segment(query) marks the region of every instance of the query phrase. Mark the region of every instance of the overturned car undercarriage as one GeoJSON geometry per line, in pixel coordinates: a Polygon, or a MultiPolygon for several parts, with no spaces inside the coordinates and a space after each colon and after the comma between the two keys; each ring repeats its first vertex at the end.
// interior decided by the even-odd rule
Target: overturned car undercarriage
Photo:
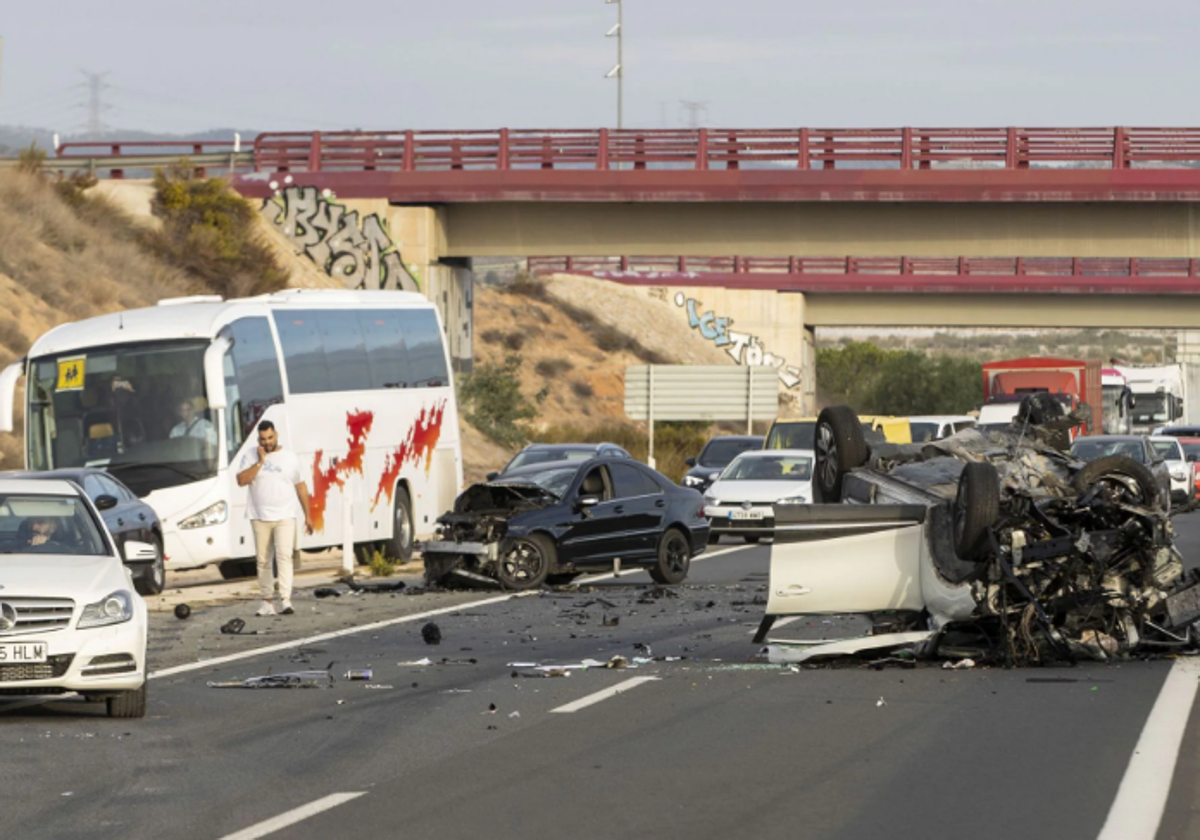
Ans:
{"type": "Polygon", "coordinates": [[[969,430],[929,444],[865,443],[855,412],[845,407],[826,409],[818,420],[816,482],[819,497],[834,503],[778,513],[767,615],[755,641],[762,642],[777,615],[857,613],[871,617],[874,629],[870,637],[828,645],[796,645],[772,648],[773,658],[787,662],[908,647],[917,657],[968,656],[997,663],[1024,664],[1108,659],[1197,648],[1200,611],[1200,578],[1186,573],[1174,544],[1168,503],[1149,468],[1125,456],[1112,456],[1085,463],[1067,454],[1068,430],[1087,415],[1064,415],[1056,400],[1028,397],[1012,426],[1002,431],[969,430]]]}

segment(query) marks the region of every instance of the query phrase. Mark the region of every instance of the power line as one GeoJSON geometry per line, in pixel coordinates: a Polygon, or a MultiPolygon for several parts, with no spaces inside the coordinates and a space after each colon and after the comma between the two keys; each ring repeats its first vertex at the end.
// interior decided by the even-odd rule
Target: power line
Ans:
{"type": "Polygon", "coordinates": [[[102,73],[93,73],[81,70],[87,80],[88,98],[86,105],[88,112],[88,119],[86,125],[86,131],[93,135],[98,135],[110,128],[101,120],[100,113],[112,107],[102,102],[102,92],[112,87],[103,81],[110,71],[102,73]]]}
{"type": "Polygon", "coordinates": [[[707,117],[707,101],[679,100],[679,104],[682,109],[688,112],[688,128],[696,128],[700,126],[699,116],[702,112],[707,117]]]}

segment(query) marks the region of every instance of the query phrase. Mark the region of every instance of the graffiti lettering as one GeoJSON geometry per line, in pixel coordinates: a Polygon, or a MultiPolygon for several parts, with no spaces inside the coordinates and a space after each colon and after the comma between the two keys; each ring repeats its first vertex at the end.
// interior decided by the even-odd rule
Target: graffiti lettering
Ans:
{"type": "Polygon", "coordinates": [[[268,221],[327,274],[340,280],[350,289],[395,289],[420,292],[418,283],[405,266],[383,220],[373,213],[359,221],[359,214],[318,195],[317,188],[291,185],[285,188],[277,197],[264,202],[262,212],[268,221]]]}
{"type": "Polygon", "coordinates": [[[713,342],[714,346],[725,348],[725,352],[738,364],[754,366],[766,365],[774,367],[778,372],[780,381],[789,389],[797,388],[801,381],[801,371],[797,368],[787,364],[785,359],[767,351],[758,338],[751,334],[730,329],[734,322],[732,318],[718,316],[711,310],[700,313],[702,303],[694,298],[689,298],[682,292],[677,292],[674,299],[677,306],[685,307],[690,327],[698,331],[703,338],[713,342]]]}

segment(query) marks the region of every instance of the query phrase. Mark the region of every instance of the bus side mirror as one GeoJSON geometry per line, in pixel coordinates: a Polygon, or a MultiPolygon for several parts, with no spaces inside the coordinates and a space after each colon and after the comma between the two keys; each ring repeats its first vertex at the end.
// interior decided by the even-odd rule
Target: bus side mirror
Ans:
{"type": "Polygon", "coordinates": [[[17,381],[24,372],[25,364],[25,359],[22,358],[6,367],[0,374],[0,432],[12,432],[14,427],[14,406],[17,381]]]}
{"type": "Polygon", "coordinates": [[[203,362],[208,405],[209,409],[218,410],[227,408],[227,404],[224,377],[224,355],[233,344],[227,337],[218,337],[205,351],[203,362]]]}

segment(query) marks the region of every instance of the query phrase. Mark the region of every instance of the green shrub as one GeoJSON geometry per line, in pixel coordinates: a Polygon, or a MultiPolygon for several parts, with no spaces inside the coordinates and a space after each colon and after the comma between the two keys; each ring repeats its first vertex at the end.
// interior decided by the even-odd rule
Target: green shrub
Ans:
{"type": "Polygon", "coordinates": [[[36,142],[31,142],[30,145],[19,153],[17,169],[21,172],[29,174],[42,174],[45,159],[47,155],[45,151],[37,147],[36,142]]]}
{"type": "Polygon", "coordinates": [[[162,229],[146,233],[146,244],[159,255],[202,281],[215,292],[227,297],[260,294],[279,290],[287,285],[288,275],[268,246],[256,237],[255,210],[221,179],[196,178],[185,160],[165,171],[157,171],[154,178],[155,194],[152,206],[154,214],[163,220],[162,229]]]}
{"type": "Polygon", "coordinates": [[[538,362],[535,367],[535,372],[540,375],[546,377],[556,377],[572,370],[574,366],[572,362],[566,359],[543,359],[538,362]]]}
{"type": "Polygon", "coordinates": [[[372,551],[368,564],[372,575],[376,577],[387,577],[392,575],[395,571],[396,563],[377,548],[372,551]]]}
{"type": "Polygon", "coordinates": [[[576,397],[584,399],[594,396],[595,391],[592,385],[586,381],[576,380],[571,383],[572,391],[576,397]]]}
{"type": "Polygon", "coordinates": [[[519,375],[523,361],[517,353],[509,353],[502,364],[489,363],[477,366],[472,372],[459,380],[459,403],[464,407],[466,419],[495,442],[510,446],[518,445],[527,439],[526,424],[537,415],[536,405],[544,400],[549,390],[543,388],[535,397],[532,403],[521,392],[519,375]]]}

